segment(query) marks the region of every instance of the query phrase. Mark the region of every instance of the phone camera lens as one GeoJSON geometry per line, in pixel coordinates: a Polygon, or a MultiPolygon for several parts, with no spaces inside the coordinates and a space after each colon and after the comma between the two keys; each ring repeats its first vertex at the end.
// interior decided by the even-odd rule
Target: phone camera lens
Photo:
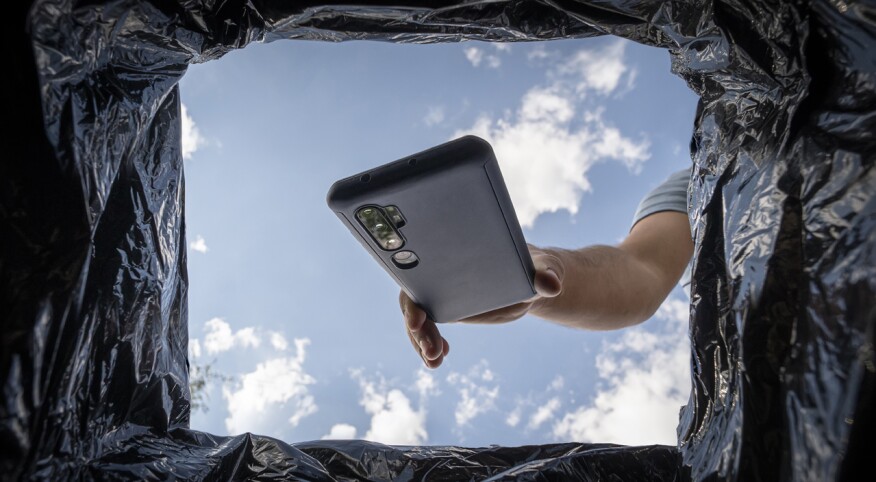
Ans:
{"type": "MultiPolygon", "coordinates": [[[[372,238],[383,250],[394,251],[402,248],[405,243],[400,233],[396,231],[394,224],[393,218],[388,216],[388,213],[384,212],[384,208],[377,206],[360,207],[356,212],[356,216],[364,228],[368,231],[372,238]]],[[[396,208],[395,214],[401,217],[396,208]]]]}

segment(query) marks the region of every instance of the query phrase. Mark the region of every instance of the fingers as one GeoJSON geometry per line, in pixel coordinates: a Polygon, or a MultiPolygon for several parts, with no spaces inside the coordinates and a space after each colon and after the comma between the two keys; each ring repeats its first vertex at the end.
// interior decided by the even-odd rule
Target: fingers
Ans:
{"type": "Polygon", "coordinates": [[[424,328],[415,334],[408,330],[408,336],[415,350],[420,356],[426,366],[432,369],[436,368],[442,364],[444,358],[449,352],[449,343],[439,333],[437,327],[433,321],[429,320],[424,324],[424,328]]]}
{"type": "Polygon", "coordinates": [[[428,368],[433,369],[438,368],[442,364],[443,360],[448,354],[450,349],[448,341],[441,336],[441,353],[438,357],[433,360],[428,360],[424,358],[424,362],[428,368]]]}
{"type": "Polygon", "coordinates": [[[532,303],[527,301],[481,314],[465,318],[459,321],[469,323],[480,323],[489,324],[506,323],[518,319],[527,313],[532,303]]]}
{"type": "Polygon", "coordinates": [[[399,299],[404,316],[407,334],[413,346],[428,368],[436,368],[441,365],[443,359],[449,352],[449,344],[440,334],[435,322],[428,319],[424,311],[417,306],[403,291],[399,299]]]}
{"type": "Polygon", "coordinates": [[[405,321],[406,327],[409,331],[414,332],[419,331],[425,322],[427,317],[425,312],[415,304],[405,292],[401,290],[399,297],[400,308],[401,308],[405,321]]]}
{"type": "Polygon", "coordinates": [[[545,270],[537,270],[535,276],[535,289],[539,296],[546,298],[550,298],[555,297],[561,293],[562,289],[562,281],[558,274],[551,269],[547,269],[545,270]]]}
{"type": "Polygon", "coordinates": [[[564,266],[558,257],[554,255],[541,250],[532,250],[532,259],[536,270],[534,283],[536,291],[539,296],[548,298],[555,297],[561,293],[564,273],[564,266]]]}
{"type": "Polygon", "coordinates": [[[427,320],[419,331],[413,334],[417,342],[420,352],[424,359],[429,361],[434,360],[443,354],[443,347],[442,338],[436,324],[432,320],[427,320]]]}

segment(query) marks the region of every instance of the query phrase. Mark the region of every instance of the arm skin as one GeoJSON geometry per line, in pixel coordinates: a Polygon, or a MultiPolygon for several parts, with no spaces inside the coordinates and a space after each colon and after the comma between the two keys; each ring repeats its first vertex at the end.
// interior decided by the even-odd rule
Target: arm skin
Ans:
{"type": "MultiPolygon", "coordinates": [[[[466,323],[501,323],[513,321],[528,313],[569,327],[592,330],[611,330],[639,324],[651,317],[679,280],[693,253],[687,214],[671,211],[654,213],[639,221],[618,247],[594,246],[573,250],[529,247],[536,270],[535,279],[537,295],[531,300],[460,321],[466,323]]],[[[408,335],[415,349],[429,368],[438,368],[449,351],[449,344],[441,335],[436,324],[402,292],[400,302],[408,335]]]]}

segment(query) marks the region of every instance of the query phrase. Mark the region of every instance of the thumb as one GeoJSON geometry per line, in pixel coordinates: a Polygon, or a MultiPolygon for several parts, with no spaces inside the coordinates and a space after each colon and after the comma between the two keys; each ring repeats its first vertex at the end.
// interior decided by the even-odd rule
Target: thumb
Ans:
{"type": "Polygon", "coordinates": [[[550,298],[559,295],[562,290],[562,285],[564,272],[564,268],[562,263],[558,257],[552,254],[542,252],[533,256],[533,262],[536,271],[534,283],[536,291],[541,297],[546,297],[550,298]]]}

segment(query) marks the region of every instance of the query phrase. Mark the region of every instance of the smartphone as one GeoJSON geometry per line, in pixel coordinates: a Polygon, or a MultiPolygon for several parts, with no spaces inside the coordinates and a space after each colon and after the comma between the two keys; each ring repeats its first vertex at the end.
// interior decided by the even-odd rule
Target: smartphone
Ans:
{"type": "Polygon", "coordinates": [[[327,195],[327,204],[378,263],[419,306],[436,322],[451,322],[520,302],[534,297],[534,267],[496,158],[489,143],[475,136],[466,136],[335,182],[327,195]]]}

